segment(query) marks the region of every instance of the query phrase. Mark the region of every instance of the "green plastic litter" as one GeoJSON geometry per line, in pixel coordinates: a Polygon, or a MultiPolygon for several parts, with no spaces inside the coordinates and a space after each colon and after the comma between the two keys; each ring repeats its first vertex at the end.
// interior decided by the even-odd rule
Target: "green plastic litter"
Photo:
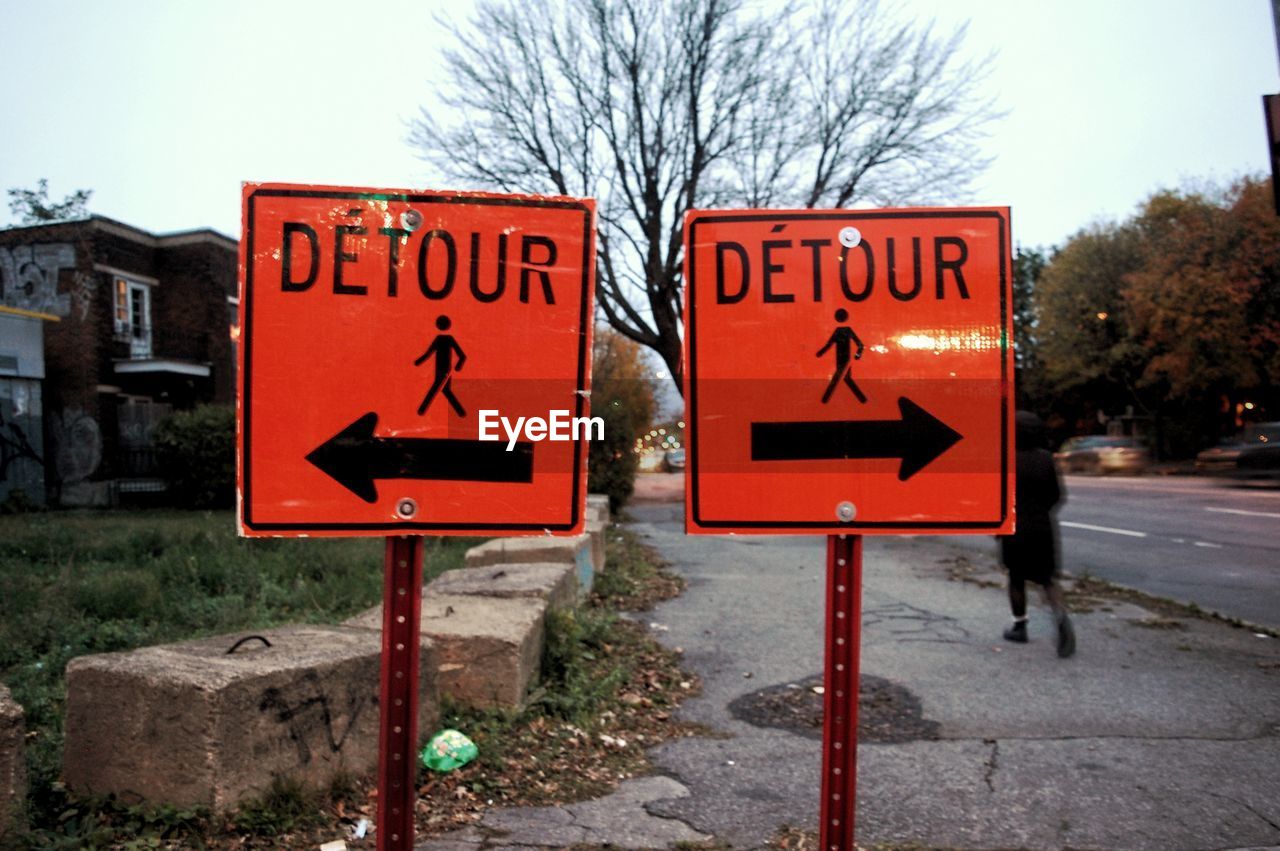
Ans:
{"type": "Polygon", "coordinates": [[[465,765],[478,756],[478,749],[474,742],[461,732],[451,729],[447,729],[439,732],[433,736],[421,753],[421,762],[425,767],[438,772],[447,772],[465,765]]]}

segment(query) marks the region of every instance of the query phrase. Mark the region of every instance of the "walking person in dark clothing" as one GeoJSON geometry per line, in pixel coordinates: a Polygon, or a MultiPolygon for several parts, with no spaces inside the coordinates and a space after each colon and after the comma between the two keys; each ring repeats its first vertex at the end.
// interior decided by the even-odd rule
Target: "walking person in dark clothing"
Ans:
{"type": "Polygon", "coordinates": [[[1064,659],[1075,653],[1074,631],[1064,603],[1063,593],[1055,578],[1059,573],[1057,554],[1057,523],[1052,511],[1066,500],[1053,459],[1045,445],[1045,430],[1041,419],[1031,412],[1018,411],[1015,418],[1016,453],[1015,472],[1016,494],[1016,533],[1000,538],[1002,561],[1009,574],[1008,594],[1014,622],[1003,634],[1006,640],[1021,643],[1027,642],[1026,583],[1030,581],[1042,587],[1045,599],[1052,610],[1057,630],[1057,653],[1064,659]]]}

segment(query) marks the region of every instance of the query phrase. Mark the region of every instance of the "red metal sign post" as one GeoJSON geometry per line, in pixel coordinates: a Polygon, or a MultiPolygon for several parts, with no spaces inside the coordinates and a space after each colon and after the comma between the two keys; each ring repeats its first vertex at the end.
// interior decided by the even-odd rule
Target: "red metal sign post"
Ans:
{"type": "Polygon", "coordinates": [[[823,755],[820,812],[820,850],[825,851],[853,851],[855,819],[862,567],[862,537],[858,535],[829,535],[827,544],[826,645],[825,649],[823,755]]]}
{"type": "Polygon", "coordinates": [[[377,848],[381,851],[410,851],[414,845],[414,819],[416,799],[416,757],[420,644],[419,639],[423,576],[423,541],[421,537],[387,537],[386,542],[380,692],[380,718],[377,826],[377,848]]]}

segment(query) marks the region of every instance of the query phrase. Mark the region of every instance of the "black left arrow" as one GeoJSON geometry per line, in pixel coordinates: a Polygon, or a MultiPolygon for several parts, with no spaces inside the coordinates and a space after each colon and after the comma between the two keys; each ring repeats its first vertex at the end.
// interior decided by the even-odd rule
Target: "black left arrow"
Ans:
{"type": "Polygon", "coordinates": [[[306,456],[308,461],[369,504],[377,500],[376,479],[454,480],[459,481],[528,483],[532,481],[533,465],[533,443],[518,441],[510,452],[505,441],[485,441],[449,438],[381,438],[374,435],[378,419],[376,413],[371,412],[362,416],[306,456]]]}
{"type": "Polygon", "coordinates": [[[753,461],[819,460],[896,458],[901,460],[898,475],[900,481],[906,481],[962,439],[962,435],[907,398],[900,397],[898,403],[901,416],[898,420],[773,422],[751,422],[751,457],[753,461]]]}

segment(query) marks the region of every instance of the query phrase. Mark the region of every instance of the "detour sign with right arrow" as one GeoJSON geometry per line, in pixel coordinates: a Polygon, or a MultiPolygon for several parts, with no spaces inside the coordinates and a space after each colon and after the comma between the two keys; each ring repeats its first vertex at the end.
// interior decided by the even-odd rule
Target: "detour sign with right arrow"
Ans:
{"type": "Polygon", "coordinates": [[[685,222],[686,397],[689,453],[686,524],[690,533],[1011,533],[1013,525],[1011,282],[1008,208],[933,208],[896,210],[692,211],[685,222]]]}

